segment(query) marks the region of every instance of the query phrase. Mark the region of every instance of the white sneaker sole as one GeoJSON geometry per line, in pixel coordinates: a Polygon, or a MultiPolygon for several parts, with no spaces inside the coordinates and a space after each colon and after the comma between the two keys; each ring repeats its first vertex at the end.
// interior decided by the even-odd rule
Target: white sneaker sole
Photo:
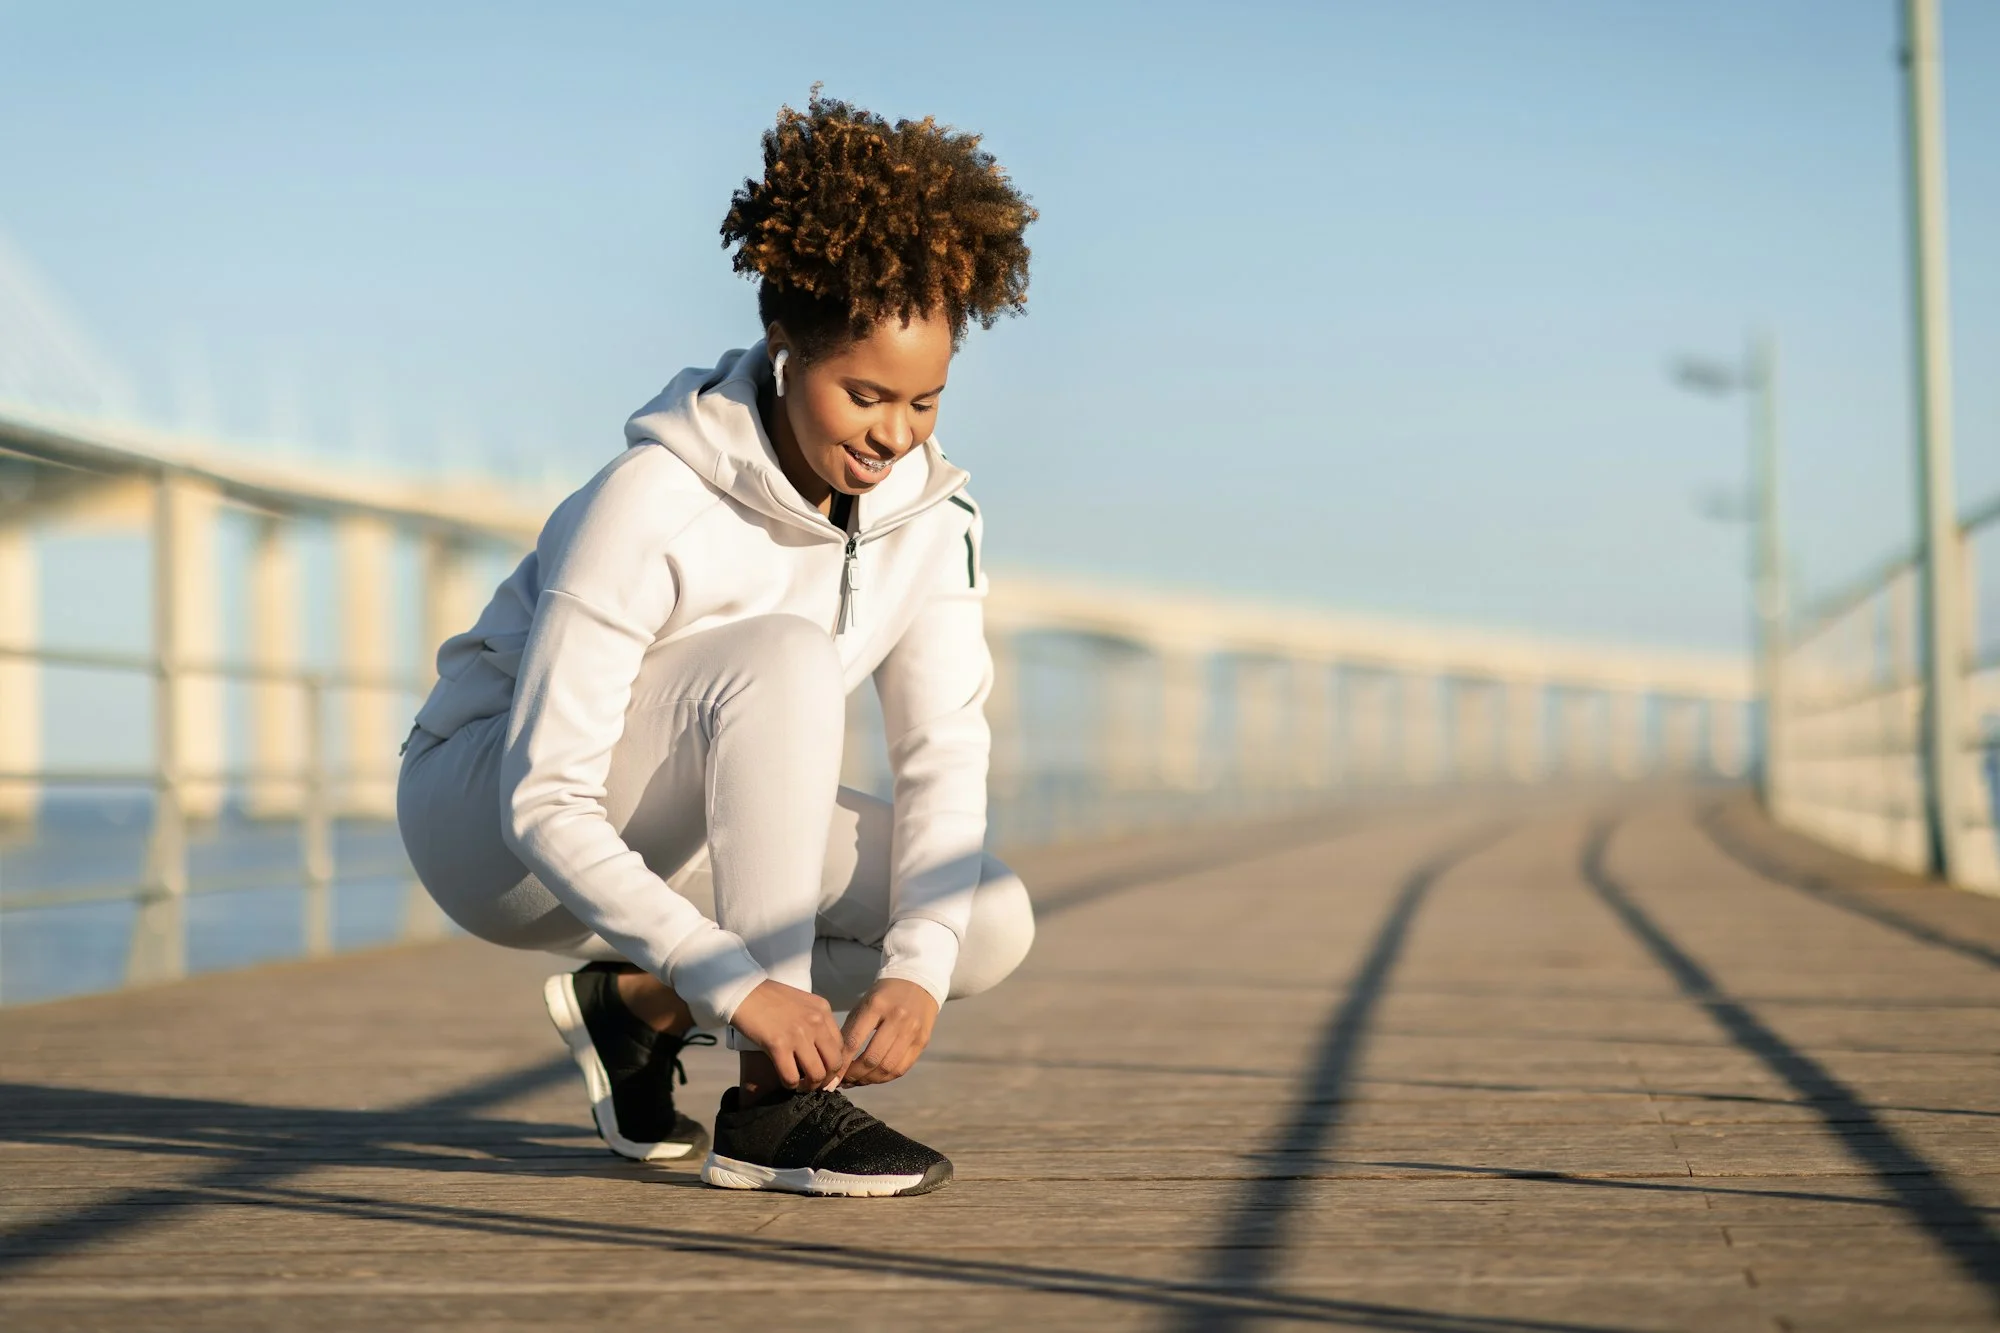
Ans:
{"type": "Polygon", "coordinates": [[[583,1075],[595,1125],[608,1147],[619,1155],[639,1161],[670,1161],[686,1158],[697,1148],[699,1140],[640,1143],[627,1139],[618,1133],[609,1077],[584,1022],[576,995],[572,974],[564,973],[548,977],[544,989],[545,1004],[551,1019],[583,1075]]]}
{"type": "Polygon", "coordinates": [[[891,1197],[905,1194],[927,1192],[947,1182],[949,1175],[928,1184],[926,1175],[857,1175],[807,1168],[773,1168],[718,1155],[711,1151],[701,1170],[701,1180],[714,1187],[743,1190],[768,1190],[811,1195],[857,1197],[891,1197]]]}

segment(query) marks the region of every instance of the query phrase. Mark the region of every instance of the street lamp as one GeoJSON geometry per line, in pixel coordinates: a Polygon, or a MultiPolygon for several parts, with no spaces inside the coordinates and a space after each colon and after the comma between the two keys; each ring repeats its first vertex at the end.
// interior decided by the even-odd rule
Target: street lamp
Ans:
{"type": "Polygon", "coordinates": [[[1756,668],[1756,692],[1763,705],[1759,741],[1761,794],[1767,809],[1776,805],[1776,761],[1781,743],[1780,707],[1785,608],[1777,503],[1776,348],[1768,334],[1753,335],[1739,363],[1684,356],[1673,363],[1671,376],[1682,388],[1711,397],[1745,396],[1749,410],[1750,480],[1747,496],[1705,496],[1701,508],[1708,517],[1751,524],[1752,630],[1756,668]]]}

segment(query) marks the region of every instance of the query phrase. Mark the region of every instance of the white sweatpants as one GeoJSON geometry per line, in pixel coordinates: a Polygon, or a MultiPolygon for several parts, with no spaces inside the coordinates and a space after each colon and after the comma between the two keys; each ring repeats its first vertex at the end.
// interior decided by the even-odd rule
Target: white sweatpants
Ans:
{"type": "MultiPolygon", "coordinates": [[[[823,995],[836,1010],[849,1008],[875,979],[889,922],[891,806],[838,784],[843,733],[839,681],[825,679],[832,654],[799,652],[802,630],[825,635],[794,616],[748,618],[678,642],[646,658],[606,778],[605,808],[614,829],[666,883],[743,941],[774,980],[823,995]]],[[[503,837],[499,769],[505,714],[470,723],[445,740],[417,730],[405,753],[398,789],[398,821],[417,876],[447,916],[475,937],[508,947],[609,961],[620,956],[579,921],[509,850],[503,837]]],[[[988,854],[952,980],[950,999],[978,993],[1001,981],[1025,958],[1035,930],[1028,895],[1020,880],[988,854]]]]}

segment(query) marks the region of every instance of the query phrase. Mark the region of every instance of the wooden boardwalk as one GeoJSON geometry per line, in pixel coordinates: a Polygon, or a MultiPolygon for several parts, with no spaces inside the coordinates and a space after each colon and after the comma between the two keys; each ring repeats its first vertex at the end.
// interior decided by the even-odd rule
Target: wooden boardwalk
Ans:
{"type": "MultiPolygon", "coordinates": [[[[1742,801],[1697,793],[1613,794],[1509,808],[1460,803],[1037,854],[1024,865],[1042,906],[1042,938],[1023,972],[993,994],[953,1007],[919,1071],[866,1104],[955,1157],[956,1183],[920,1200],[833,1201],[711,1191],[689,1172],[619,1163],[589,1135],[578,1082],[538,1007],[543,962],[462,941],[241,973],[0,1014],[0,1328],[29,1329],[467,1328],[1242,1328],[1288,1324],[1448,1333],[1605,1329],[1993,1328],[2000,1275],[2000,903],[1871,872],[1767,828],[1742,801]]],[[[729,1062],[718,1052],[694,1052],[688,1105],[711,1110],[729,1062]]]]}

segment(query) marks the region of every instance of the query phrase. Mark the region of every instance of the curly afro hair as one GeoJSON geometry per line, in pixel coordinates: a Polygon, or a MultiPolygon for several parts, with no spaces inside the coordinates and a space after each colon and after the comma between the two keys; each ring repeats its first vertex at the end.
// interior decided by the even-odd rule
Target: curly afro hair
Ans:
{"type": "Polygon", "coordinates": [[[805,113],[783,106],[776,125],[762,136],[764,175],[736,191],[721,229],[724,246],[737,245],[733,268],[760,281],[758,307],[763,324],[782,323],[799,358],[809,360],[863,335],[882,319],[945,316],[956,348],[971,320],[990,328],[1002,314],[1021,314],[1026,304],[1029,252],[1022,235],[1037,214],[974,134],[956,132],[929,119],[894,123],[843,101],[822,98],[815,84],[805,113]]]}

